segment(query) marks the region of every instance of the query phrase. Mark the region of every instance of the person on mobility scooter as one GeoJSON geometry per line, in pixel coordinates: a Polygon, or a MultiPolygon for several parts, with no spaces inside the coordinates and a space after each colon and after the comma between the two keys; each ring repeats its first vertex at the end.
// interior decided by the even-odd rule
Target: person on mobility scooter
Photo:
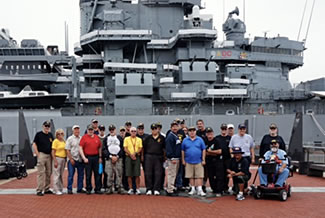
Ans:
{"type": "Polygon", "coordinates": [[[261,198],[264,195],[279,195],[280,199],[283,201],[287,200],[287,197],[290,197],[291,193],[291,186],[285,182],[290,175],[290,171],[288,168],[289,162],[285,151],[279,149],[279,144],[277,140],[271,140],[271,150],[267,151],[264,155],[264,161],[263,159],[260,164],[262,166],[258,168],[258,172],[260,180],[260,184],[255,191],[254,196],[257,199],[261,198]]]}

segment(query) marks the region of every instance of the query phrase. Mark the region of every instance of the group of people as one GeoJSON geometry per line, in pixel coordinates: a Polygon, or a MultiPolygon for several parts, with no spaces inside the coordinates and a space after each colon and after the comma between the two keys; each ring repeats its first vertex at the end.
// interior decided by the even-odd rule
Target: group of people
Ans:
{"type": "MultiPolygon", "coordinates": [[[[51,124],[48,120],[43,123],[42,130],[35,135],[33,146],[34,152],[37,157],[37,167],[38,171],[37,184],[37,195],[54,194],[50,189],[51,176],[53,168],[53,188],[56,195],[63,195],[63,175],[67,160],[68,176],[67,194],[73,194],[73,180],[77,170],[77,193],[84,193],[91,194],[93,190],[92,174],[94,174],[95,185],[94,190],[95,194],[103,194],[102,188],[106,194],[111,194],[115,191],[120,194],[141,194],[140,188],[141,167],[143,168],[146,188],[146,195],[160,195],[164,188],[169,196],[177,196],[179,192],[187,190],[189,195],[206,196],[206,184],[208,180],[213,193],[218,197],[235,193],[237,200],[245,200],[244,194],[247,190],[247,183],[251,176],[249,169],[251,163],[255,163],[254,142],[253,138],[246,132],[247,128],[245,124],[239,124],[238,133],[234,134],[236,127],[232,124],[221,124],[220,129],[220,134],[216,135],[212,127],[205,127],[204,121],[200,119],[196,122],[196,126],[187,127],[184,120],[176,119],[170,124],[170,128],[164,135],[161,123],[154,123],[150,126],[151,134],[145,134],[144,129],[144,124],[140,123],[137,127],[133,127],[131,122],[127,122],[117,130],[115,124],[108,125],[108,134],[104,125],[99,125],[98,120],[93,118],[82,137],[80,130],[81,126],[75,124],[72,128],[73,134],[66,139],[63,129],[56,129],[54,138],[50,131],[51,124]],[[233,179],[233,187],[229,189],[229,179],[233,179]],[[84,173],[86,178],[86,187],[84,190],[84,173]],[[167,185],[165,189],[165,182],[167,177],[167,185]]],[[[272,152],[279,152],[285,156],[285,144],[283,138],[277,134],[277,128],[276,124],[270,124],[270,133],[264,136],[260,145],[260,158],[272,152]]],[[[278,169],[281,174],[278,184],[283,183],[287,176],[285,166],[278,169]]],[[[265,175],[260,171],[261,182],[265,182],[265,175]]]]}

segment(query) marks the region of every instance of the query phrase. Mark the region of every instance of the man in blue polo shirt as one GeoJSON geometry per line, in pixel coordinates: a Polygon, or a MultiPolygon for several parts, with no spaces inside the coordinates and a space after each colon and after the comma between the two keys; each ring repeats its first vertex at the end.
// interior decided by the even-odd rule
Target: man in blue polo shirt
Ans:
{"type": "Polygon", "coordinates": [[[204,175],[204,171],[203,166],[205,165],[206,147],[204,142],[202,138],[196,136],[196,131],[195,127],[191,127],[188,129],[189,133],[189,137],[185,138],[182,144],[182,162],[185,167],[185,177],[190,179],[191,191],[187,194],[194,195],[196,185],[198,188],[197,193],[201,196],[206,196],[202,189],[202,184],[204,175]]]}

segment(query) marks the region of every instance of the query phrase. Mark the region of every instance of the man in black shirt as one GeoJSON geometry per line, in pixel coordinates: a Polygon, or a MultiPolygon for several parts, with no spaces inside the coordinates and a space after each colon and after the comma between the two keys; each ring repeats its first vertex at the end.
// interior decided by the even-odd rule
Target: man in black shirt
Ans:
{"type": "Polygon", "coordinates": [[[156,124],[151,125],[152,134],[145,138],[143,142],[144,157],[145,161],[144,160],[145,166],[145,182],[147,191],[146,194],[149,195],[160,195],[161,184],[162,178],[161,180],[162,174],[165,149],[165,137],[159,134],[156,124]]]}
{"type": "Polygon", "coordinates": [[[212,128],[208,127],[207,129],[206,127],[206,135],[205,142],[207,150],[206,162],[207,164],[207,171],[210,184],[211,187],[213,191],[213,193],[215,193],[217,197],[221,197],[221,193],[223,190],[224,173],[222,155],[222,150],[218,142],[214,136],[214,132],[212,128]]]}
{"type": "Polygon", "coordinates": [[[227,176],[227,169],[229,169],[231,156],[229,148],[229,143],[231,138],[232,137],[227,135],[227,124],[221,124],[220,128],[221,132],[221,134],[217,136],[216,137],[217,142],[220,147],[221,147],[222,151],[222,158],[223,162],[224,176],[223,175],[224,180],[223,185],[224,185],[223,190],[224,194],[229,194],[228,189],[229,189],[228,185],[229,183],[229,179],[227,176]]]}
{"type": "Polygon", "coordinates": [[[132,123],[130,121],[126,121],[128,122],[125,122],[125,126],[124,126],[126,131],[125,136],[126,137],[131,136],[130,131],[131,126],[132,128],[132,123]]]}
{"type": "Polygon", "coordinates": [[[228,171],[228,177],[233,179],[233,183],[234,185],[233,189],[237,195],[236,200],[243,200],[245,199],[243,195],[244,190],[247,186],[249,180],[251,176],[251,174],[249,171],[249,163],[247,159],[242,157],[243,152],[242,151],[240,147],[234,147],[232,153],[234,156],[231,160],[230,164],[230,168],[226,171],[228,171]]]}
{"type": "Polygon", "coordinates": [[[206,136],[206,129],[204,123],[205,122],[201,119],[199,119],[199,121],[198,119],[196,123],[197,125],[197,136],[199,136],[204,139],[206,136]]]}
{"type": "Polygon", "coordinates": [[[37,165],[38,174],[37,179],[37,195],[39,196],[43,196],[43,192],[44,190],[44,194],[52,194],[52,191],[50,189],[51,178],[52,168],[52,160],[51,155],[52,147],[52,143],[54,139],[53,136],[50,131],[50,121],[45,121],[42,126],[43,130],[37,133],[35,136],[33,143],[33,149],[35,154],[36,154],[38,162],[37,165]]]}
{"type": "Polygon", "coordinates": [[[278,129],[276,125],[277,124],[272,123],[269,128],[269,134],[265,135],[264,136],[260,144],[260,148],[259,157],[262,158],[263,158],[265,153],[269,150],[270,150],[270,145],[272,140],[277,140],[279,144],[279,149],[286,151],[285,143],[282,137],[278,135],[278,129]]]}

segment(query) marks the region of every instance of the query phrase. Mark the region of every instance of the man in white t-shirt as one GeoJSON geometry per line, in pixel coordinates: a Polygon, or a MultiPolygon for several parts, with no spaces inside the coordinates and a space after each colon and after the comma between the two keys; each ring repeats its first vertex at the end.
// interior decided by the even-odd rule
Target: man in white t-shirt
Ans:
{"type": "Polygon", "coordinates": [[[253,138],[248,134],[246,134],[246,132],[247,128],[245,124],[239,124],[238,129],[238,134],[236,134],[232,136],[229,144],[230,152],[232,152],[234,147],[240,147],[243,153],[243,157],[247,159],[249,163],[250,164],[255,162],[255,155],[254,148],[255,146],[253,138]]]}

